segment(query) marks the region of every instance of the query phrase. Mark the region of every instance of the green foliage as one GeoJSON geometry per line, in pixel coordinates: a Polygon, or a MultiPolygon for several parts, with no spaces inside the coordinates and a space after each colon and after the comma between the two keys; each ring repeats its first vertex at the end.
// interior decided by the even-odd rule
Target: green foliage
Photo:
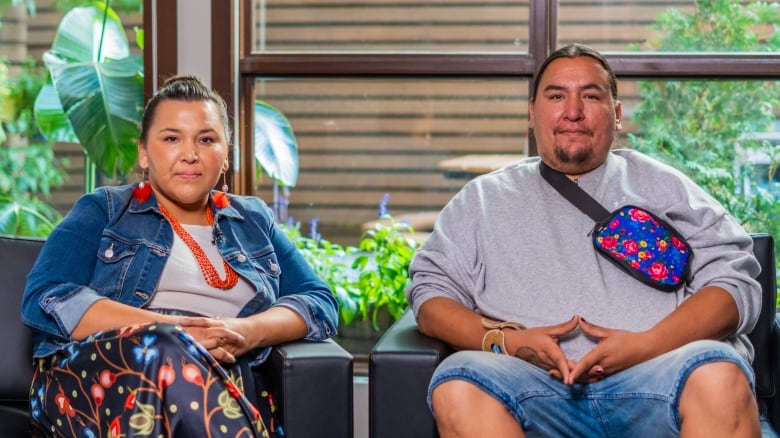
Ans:
{"type": "Polygon", "coordinates": [[[408,267],[418,245],[408,234],[413,231],[407,224],[395,221],[391,215],[384,215],[374,228],[366,232],[362,237],[358,246],[344,246],[322,239],[318,236],[310,237],[302,235],[299,222],[294,225],[284,224],[280,225],[287,233],[320,278],[328,284],[339,305],[339,316],[344,324],[349,325],[354,321],[370,319],[375,330],[379,330],[377,316],[382,309],[386,309],[393,319],[398,319],[408,307],[404,291],[409,282],[408,267]]]}
{"type": "Polygon", "coordinates": [[[36,66],[32,60],[28,60],[24,65],[22,73],[10,81],[4,73],[4,64],[0,63],[0,96],[2,96],[2,107],[0,111],[0,141],[0,233],[9,235],[40,236],[48,235],[51,230],[61,219],[61,215],[40,199],[49,196],[52,188],[64,183],[65,173],[61,163],[54,157],[53,143],[41,135],[34,118],[33,107],[36,96],[47,78],[45,70],[36,66]]]}
{"type": "Polygon", "coordinates": [[[62,219],[60,214],[51,207],[35,197],[25,197],[21,199],[4,195],[0,195],[0,234],[18,236],[23,236],[44,237],[49,235],[58,222],[62,219]]]}
{"type": "Polygon", "coordinates": [[[363,317],[370,313],[375,330],[377,326],[377,317],[379,309],[386,307],[391,316],[396,320],[400,318],[408,306],[404,291],[410,280],[408,272],[408,268],[417,248],[417,243],[408,235],[414,231],[409,225],[402,222],[395,221],[391,215],[385,213],[377,222],[374,228],[366,231],[359,244],[358,249],[364,253],[356,258],[352,267],[360,271],[358,286],[360,291],[361,303],[360,309],[363,317]]]}
{"type": "Polygon", "coordinates": [[[40,125],[42,129],[55,129],[45,133],[56,137],[68,129],[62,122],[65,116],[75,135],[86,151],[89,158],[102,173],[110,177],[126,176],[134,166],[137,158],[136,142],[140,134],[140,125],[143,108],[143,59],[138,55],[130,54],[127,38],[119,17],[104,3],[96,2],[88,6],[71,9],[61,20],[52,48],[44,54],[44,61],[50,72],[56,96],[46,87],[36,103],[39,119],[50,123],[40,125]]]}
{"type": "Polygon", "coordinates": [[[297,182],[299,168],[297,144],[291,124],[281,111],[265,102],[258,100],[255,102],[254,117],[254,152],[257,163],[258,176],[262,176],[261,169],[263,170],[279,184],[286,187],[294,187],[297,182]]]}
{"type": "MultiPolygon", "coordinates": [[[[762,139],[762,134],[773,131],[780,106],[780,82],[697,80],[693,81],[639,81],[639,90],[643,99],[630,118],[637,132],[628,136],[634,148],[656,157],[683,171],[717,199],[751,232],[766,232],[780,237],[780,203],[776,198],[780,190],[773,192],[757,185],[757,181],[771,181],[779,162],[777,147],[762,139]],[[768,166],[757,166],[754,162],[756,158],[768,161],[768,166]]],[[[642,45],[652,50],[693,52],[700,51],[766,51],[777,52],[780,48],[780,8],[777,3],[747,3],[724,0],[699,0],[693,13],[684,13],[673,9],[658,16],[653,27],[660,35],[642,45]]]]}
{"type": "Polygon", "coordinates": [[[775,30],[780,20],[780,11],[777,3],[757,2],[746,2],[730,0],[698,0],[693,14],[673,9],[658,15],[655,24],[650,27],[660,35],[645,42],[649,49],[674,52],[685,51],[695,52],[704,51],[775,52],[780,38],[775,30]]]}
{"type": "MultiPolygon", "coordinates": [[[[60,23],[52,48],[43,57],[48,70],[37,68],[32,60],[28,61],[22,74],[12,81],[8,79],[5,64],[0,62],[0,186],[0,234],[47,236],[62,216],[40,198],[49,196],[51,188],[62,184],[66,175],[52,148],[52,141],[79,142],[104,174],[111,176],[126,174],[136,162],[136,142],[138,136],[143,99],[143,65],[140,56],[130,55],[126,36],[118,17],[105,3],[95,2],[85,7],[75,7],[87,3],[83,1],[55,0],[56,6],[69,10],[60,23]]],[[[36,1],[32,0],[0,0],[0,14],[8,6],[24,3],[31,14],[35,14],[36,1]]],[[[125,11],[139,11],[142,5],[142,0],[117,0],[114,5],[125,11]]]]}
{"type": "Polygon", "coordinates": [[[319,278],[328,284],[339,305],[339,315],[344,324],[350,324],[359,314],[360,298],[355,275],[351,270],[350,257],[357,249],[353,247],[347,247],[316,237],[308,237],[302,234],[300,228],[300,223],[293,224],[279,224],[298,248],[319,278]]]}
{"type": "MultiPolygon", "coordinates": [[[[143,0],[112,0],[111,5],[112,9],[119,12],[137,12],[142,10],[143,0]]],[[[74,8],[85,5],[88,2],[84,0],[53,0],[52,2],[55,8],[61,12],[67,12],[74,8]]]]}

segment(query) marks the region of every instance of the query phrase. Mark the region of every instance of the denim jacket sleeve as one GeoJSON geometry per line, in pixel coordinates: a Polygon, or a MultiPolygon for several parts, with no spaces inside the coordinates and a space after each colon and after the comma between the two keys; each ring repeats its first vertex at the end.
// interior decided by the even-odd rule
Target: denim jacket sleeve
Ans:
{"type": "Polygon", "coordinates": [[[36,262],[28,275],[22,303],[22,321],[36,331],[64,342],[70,341],[70,334],[90,306],[103,297],[88,287],[96,261],[96,254],[101,233],[107,222],[108,215],[106,206],[98,192],[81,197],[66,217],[55,229],[47,239],[36,262]]]}
{"type": "Polygon", "coordinates": [[[272,211],[262,199],[254,196],[231,196],[230,206],[217,212],[215,218],[220,228],[219,234],[223,237],[223,255],[228,262],[234,262],[233,267],[251,281],[256,282],[258,296],[245,306],[238,315],[242,317],[261,312],[273,306],[281,306],[293,310],[303,318],[307,328],[306,340],[324,340],[336,334],[338,319],[337,303],[327,284],[319,278],[297,247],[277,225],[272,211]],[[247,263],[238,263],[244,256],[252,261],[252,269],[245,271],[247,263]]]}

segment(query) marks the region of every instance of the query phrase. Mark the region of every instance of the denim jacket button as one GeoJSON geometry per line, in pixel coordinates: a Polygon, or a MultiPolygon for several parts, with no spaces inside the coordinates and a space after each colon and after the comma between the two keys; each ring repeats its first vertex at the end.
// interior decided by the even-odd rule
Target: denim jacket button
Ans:
{"type": "Polygon", "coordinates": [[[237,261],[241,263],[244,263],[246,260],[246,256],[243,254],[239,254],[237,258],[237,261]]]}
{"type": "Polygon", "coordinates": [[[104,256],[109,259],[113,258],[114,254],[113,247],[113,241],[106,250],[105,249],[104,256]]]}

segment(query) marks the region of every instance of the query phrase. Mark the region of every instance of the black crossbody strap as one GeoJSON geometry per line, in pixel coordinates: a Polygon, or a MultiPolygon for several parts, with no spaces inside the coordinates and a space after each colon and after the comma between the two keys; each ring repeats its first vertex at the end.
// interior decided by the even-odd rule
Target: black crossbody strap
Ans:
{"type": "Polygon", "coordinates": [[[543,178],[565,198],[579,209],[590,217],[595,221],[598,222],[607,217],[611,213],[607,210],[577,184],[570,179],[564,174],[554,170],[541,161],[540,164],[540,171],[543,178]]]}

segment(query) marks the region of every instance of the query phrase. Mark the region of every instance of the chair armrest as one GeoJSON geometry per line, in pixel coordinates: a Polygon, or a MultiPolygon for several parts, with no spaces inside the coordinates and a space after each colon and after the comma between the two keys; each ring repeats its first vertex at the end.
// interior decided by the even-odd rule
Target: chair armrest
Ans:
{"type": "Polygon", "coordinates": [[[322,342],[298,341],[276,346],[263,366],[268,377],[266,384],[275,396],[279,410],[279,418],[285,430],[285,436],[292,438],[305,437],[353,437],[353,356],[332,340],[322,342]]]}
{"type": "MultiPolygon", "coordinates": [[[[772,330],[772,347],[771,362],[772,372],[775,379],[780,375],[780,314],[776,314],[772,330]]],[[[780,429],[780,393],[773,387],[774,391],[770,395],[767,417],[775,430],[780,429]]]]}
{"type": "Polygon", "coordinates": [[[369,434],[372,438],[397,437],[436,437],[435,423],[427,405],[427,392],[430,380],[436,367],[452,350],[442,342],[423,335],[417,330],[417,325],[412,312],[408,311],[390,327],[375,345],[370,354],[369,361],[369,434]]]}

